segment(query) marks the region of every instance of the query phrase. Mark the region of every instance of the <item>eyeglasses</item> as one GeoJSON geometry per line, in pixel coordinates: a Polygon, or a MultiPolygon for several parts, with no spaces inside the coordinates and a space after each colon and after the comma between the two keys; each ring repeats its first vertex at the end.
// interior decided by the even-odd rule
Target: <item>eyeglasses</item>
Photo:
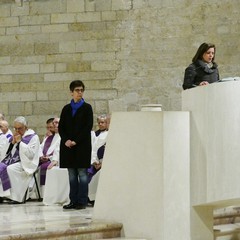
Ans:
{"type": "Polygon", "coordinates": [[[15,128],[14,126],[14,130],[17,131],[21,131],[25,128],[23,127],[15,128]]]}
{"type": "Polygon", "coordinates": [[[82,88],[78,89],[74,89],[75,92],[84,92],[84,89],[82,88]]]}

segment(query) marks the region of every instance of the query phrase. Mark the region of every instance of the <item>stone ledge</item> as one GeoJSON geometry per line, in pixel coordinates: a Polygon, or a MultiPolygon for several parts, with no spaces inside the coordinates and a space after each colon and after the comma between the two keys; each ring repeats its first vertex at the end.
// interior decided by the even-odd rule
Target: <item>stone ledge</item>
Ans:
{"type": "Polygon", "coordinates": [[[41,240],[46,239],[51,240],[83,240],[87,239],[92,240],[103,238],[101,239],[108,239],[112,237],[118,240],[121,235],[122,224],[114,222],[97,221],[93,221],[89,220],[89,223],[83,222],[85,223],[75,223],[76,227],[73,227],[64,229],[62,228],[54,230],[48,231],[39,229],[38,231],[29,233],[9,234],[3,234],[0,236],[0,240],[24,240],[28,239],[35,240],[41,240]]]}

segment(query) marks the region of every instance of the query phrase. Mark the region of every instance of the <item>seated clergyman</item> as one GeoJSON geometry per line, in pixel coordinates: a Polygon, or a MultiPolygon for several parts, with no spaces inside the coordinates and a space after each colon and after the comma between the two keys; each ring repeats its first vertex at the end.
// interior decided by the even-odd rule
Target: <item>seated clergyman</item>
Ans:
{"type": "Polygon", "coordinates": [[[14,120],[14,132],[7,151],[5,158],[1,161],[0,166],[0,197],[6,197],[14,201],[22,202],[27,188],[32,178],[33,174],[37,168],[39,163],[39,154],[40,144],[38,135],[31,129],[28,129],[27,121],[24,117],[20,116],[14,120]]]}
{"type": "Polygon", "coordinates": [[[50,135],[44,138],[44,139],[40,146],[40,172],[40,184],[41,186],[45,185],[46,176],[46,172],[48,168],[48,166],[52,167],[54,164],[52,161],[56,160],[53,157],[55,156],[54,152],[55,152],[58,147],[59,149],[60,141],[60,136],[58,132],[58,128],[59,118],[55,117],[57,118],[52,118],[48,119],[46,123],[50,133],[50,135]]]}
{"type": "Polygon", "coordinates": [[[9,130],[9,125],[7,121],[5,120],[0,120],[0,131],[1,129],[0,136],[0,161],[5,157],[7,150],[9,142],[12,137],[12,133],[10,129],[9,130]]]}

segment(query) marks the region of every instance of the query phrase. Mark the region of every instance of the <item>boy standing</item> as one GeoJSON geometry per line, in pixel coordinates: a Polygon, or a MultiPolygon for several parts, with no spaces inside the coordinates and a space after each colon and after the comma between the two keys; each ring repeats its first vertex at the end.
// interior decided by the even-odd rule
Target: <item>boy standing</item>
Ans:
{"type": "Polygon", "coordinates": [[[83,98],[85,87],[82,81],[78,80],[73,80],[70,84],[69,88],[72,96],[71,102],[63,107],[60,117],[59,128],[59,133],[61,138],[60,149],[60,168],[67,168],[69,176],[70,190],[69,197],[71,202],[67,205],[63,206],[63,209],[85,209],[88,202],[88,177],[87,170],[91,164],[91,132],[93,125],[93,113],[91,105],[85,102],[83,98]]]}

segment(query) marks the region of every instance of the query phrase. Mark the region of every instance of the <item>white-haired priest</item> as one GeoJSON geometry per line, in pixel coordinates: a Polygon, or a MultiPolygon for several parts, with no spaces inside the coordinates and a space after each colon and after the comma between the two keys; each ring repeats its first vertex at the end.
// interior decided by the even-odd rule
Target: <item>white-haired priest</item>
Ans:
{"type": "Polygon", "coordinates": [[[9,146],[7,151],[6,156],[0,163],[0,201],[3,201],[2,197],[5,197],[9,199],[14,203],[21,203],[24,199],[25,193],[27,189],[32,178],[33,174],[37,168],[39,163],[39,155],[40,143],[38,135],[32,129],[28,129],[27,119],[21,115],[14,120],[14,131],[13,136],[9,143],[9,146]]]}

